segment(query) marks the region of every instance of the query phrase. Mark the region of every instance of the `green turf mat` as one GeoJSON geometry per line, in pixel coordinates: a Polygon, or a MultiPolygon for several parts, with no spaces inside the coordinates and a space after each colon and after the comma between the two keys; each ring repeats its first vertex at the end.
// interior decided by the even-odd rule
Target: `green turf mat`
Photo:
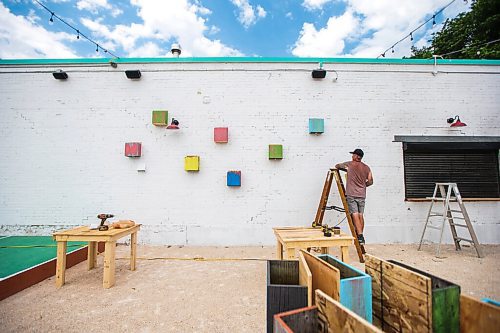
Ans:
{"type": "MultiPolygon", "coordinates": [[[[12,236],[4,238],[0,238],[0,280],[15,273],[22,271],[30,267],[35,266],[43,262],[56,258],[57,250],[57,243],[53,240],[51,236],[12,236]]],[[[87,245],[87,242],[68,242],[67,253],[75,250],[87,245]]]]}

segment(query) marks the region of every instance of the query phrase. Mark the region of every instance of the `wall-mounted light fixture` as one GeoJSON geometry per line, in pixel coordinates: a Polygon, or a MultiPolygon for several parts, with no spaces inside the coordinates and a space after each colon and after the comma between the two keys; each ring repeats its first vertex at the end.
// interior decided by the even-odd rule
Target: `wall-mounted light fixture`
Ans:
{"type": "Polygon", "coordinates": [[[319,63],[319,68],[312,71],[312,78],[317,79],[322,79],[326,77],[326,70],[325,70],[322,68],[323,66],[322,62],[319,63]]]}
{"type": "Polygon", "coordinates": [[[447,119],[447,123],[451,124],[450,127],[461,127],[468,126],[465,123],[461,122],[459,117],[458,115],[453,118],[449,118],[447,119]]]}
{"type": "Polygon", "coordinates": [[[111,67],[116,68],[117,68],[117,63],[111,60],[109,63],[111,67]]]}
{"type": "Polygon", "coordinates": [[[125,73],[127,77],[127,78],[132,79],[139,79],[141,76],[141,74],[140,70],[126,70],[125,73]]]}
{"type": "Polygon", "coordinates": [[[179,121],[178,121],[173,118],[172,117],[172,121],[171,124],[167,126],[167,129],[179,129],[179,121]]]}
{"type": "Polygon", "coordinates": [[[68,74],[65,72],[61,70],[57,71],[52,73],[55,79],[62,80],[66,80],[68,78],[68,74]]]}
{"type": "Polygon", "coordinates": [[[171,52],[174,57],[178,58],[180,56],[181,52],[181,48],[180,44],[174,43],[171,47],[171,52]]]}

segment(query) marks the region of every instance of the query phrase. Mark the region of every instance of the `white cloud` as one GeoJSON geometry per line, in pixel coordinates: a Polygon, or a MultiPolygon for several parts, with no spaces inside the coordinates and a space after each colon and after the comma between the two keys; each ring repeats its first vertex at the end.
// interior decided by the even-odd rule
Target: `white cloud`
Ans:
{"type": "Polygon", "coordinates": [[[12,14],[9,9],[5,7],[3,3],[0,3],[0,22],[3,22],[0,26],[0,58],[8,59],[11,58],[75,58],[78,56],[69,48],[63,44],[64,41],[74,39],[74,36],[64,33],[54,33],[34,24],[35,19],[31,14],[29,18],[12,14]]]}
{"type": "Polygon", "coordinates": [[[317,10],[322,9],[325,3],[332,1],[330,0],[304,0],[302,4],[306,9],[311,10],[317,10]]]}
{"type": "Polygon", "coordinates": [[[317,30],[313,24],[309,23],[304,23],[299,38],[295,44],[291,54],[301,57],[308,57],[312,56],[327,57],[343,54],[345,44],[344,40],[356,32],[359,21],[353,14],[353,13],[349,11],[338,17],[331,17],[328,21],[326,27],[317,30]]]}
{"type": "Polygon", "coordinates": [[[292,20],[293,19],[293,15],[292,12],[287,12],[285,16],[287,18],[292,20]]]}
{"type": "Polygon", "coordinates": [[[106,1],[108,0],[81,0],[76,3],[78,10],[85,10],[89,11],[94,14],[99,14],[99,9],[104,9],[109,10],[112,16],[116,17],[124,12],[120,9],[111,5],[106,1]]]}
{"type": "Polygon", "coordinates": [[[264,8],[259,5],[255,8],[251,5],[248,0],[231,0],[232,3],[238,8],[239,12],[238,16],[238,20],[245,28],[249,28],[250,26],[254,24],[260,19],[266,17],[267,13],[264,8]]]}
{"type": "MultiPolygon", "coordinates": [[[[345,0],[346,10],[343,14],[337,17],[331,17],[325,27],[316,29],[311,23],[305,23],[292,51],[293,55],[310,56],[333,56],[340,55],[360,57],[376,57],[400,39],[407,35],[434,13],[449,3],[449,0],[399,0],[396,5],[393,0],[379,0],[375,1],[365,0],[345,0]],[[355,26],[341,26],[345,23],[339,18],[344,17],[350,13],[359,20],[355,26]],[[344,50],[339,50],[340,46],[344,46],[346,41],[352,41],[359,44],[349,53],[344,50]],[[335,41],[339,46],[335,48],[321,45],[329,45],[332,41],[332,35],[336,37],[335,41]]],[[[401,57],[410,54],[411,42],[409,38],[394,47],[394,54],[390,49],[386,56],[395,57],[401,57]]],[[[467,10],[469,5],[465,4],[461,1],[457,1],[442,13],[447,17],[454,17],[457,13],[467,10]]],[[[322,0],[305,0],[304,3],[311,5],[322,2],[322,0]]],[[[417,35],[425,34],[423,28],[414,34],[417,35]]],[[[439,27],[434,27],[435,31],[439,27]]]]}
{"type": "Polygon", "coordinates": [[[211,40],[204,35],[216,31],[208,26],[206,20],[202,15],[208,15],[212,12],[197,3],[192,3],[188,0],[168,1],[142,0],[131,0],[132,5],[138,8],[137,15],[144,22],[127,25],[117,25],[110,28],[98,22],[85,18],[80,21],[96,35],[106,39],[112,44],[119,45],[131,56],[141,56],[143,48],[145,57],[155,52],[159,55],[170,54],[170,44],[166,50],[159,47],[155,49],[153,45],[140,43],[140,39],[156,39],[155,45],[174,40],[182,45],[182,56],[241,56],[241,52],[225,45],[219,40],[211,40]]]}

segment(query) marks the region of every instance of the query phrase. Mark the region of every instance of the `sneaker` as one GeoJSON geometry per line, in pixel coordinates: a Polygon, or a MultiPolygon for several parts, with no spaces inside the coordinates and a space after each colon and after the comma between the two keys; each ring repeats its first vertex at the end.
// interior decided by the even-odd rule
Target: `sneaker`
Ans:
{"type": "Polygon", "coordinates": [[[363,236],[363,234],[358,234],[358,241],[360,245],[364,245],[365,244],[365,240],[363,236]]]}

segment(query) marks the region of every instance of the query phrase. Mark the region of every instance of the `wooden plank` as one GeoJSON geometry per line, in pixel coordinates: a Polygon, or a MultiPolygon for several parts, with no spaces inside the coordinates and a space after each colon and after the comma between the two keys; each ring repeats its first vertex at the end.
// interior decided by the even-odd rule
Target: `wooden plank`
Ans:
{"type": "Polygon", "coordinates": [[[336,268],[326,262],[303,250],[299,251],[302,253],[309,268],[312,274],[312,290],[320,289],[329,296],[336,300],[340,300],[340,271],[336,268]]]}
{"type": "Polygon", "coordinates": [[[318,308],[318,324],[320,332],[325,332],[366,333],[381,333],[382,331],[352,311],[348,309],[338,302],[320,290],[316,290],[315,295],[315,302],[318,308]]]}
{"type": "Polygon", "coordinates": [[[105,243],[105,250],[104,267],[103,288],[111,288],[115,283],[115,258],[116,242],[111,241],[105,243]]]}
{"type": "Polygon", "coordinates": [[[473,333],[477,332],[486,333],[494,333],[499,331],[500,327],[500,307],[480,301],[465,295],[461,295],[460,300],[460,333],[473,333]]]}
{"type": "Polygon", "coordinates": [[[322,193],[313,225],[314,226],[321,226],[324,217],[326,205],[327,205],[329,195],[331,188],[333,177],[333,171],[329,170],[326,177],[322,193]]]}
{"type": "Polygon", "coordinates": [[[87,266],[88,270],[90,270],[96,267],[97,267],[97,242],[88,242],[88,247],[87,266]]]}
{"type": "Polygon", "coordinates": [[[380,320],[381,328],[385,331],[395,331],[399,332],[403,331],[432,332],[432,289],[431,279],[422,275],[375,257],[368,255],[366,257],[365,271],[372,277],[373,309],[373,314],[376,319],[380,320]]]}
{"type": "Polygon", "coordinates": [[[312,306],[313,304],[313,293],[312,278],[312,274],[305,260],[303,253],[299,250],[299,284],[308,288],[308,306],[312,306]]]}
{"type": "Polygon", "coordinates": [[[65,281],[66,259],[67,242],[63,241],[58,241],[57,244],[57,253],[56,274],[56,285],[57,287],[61,287],[64,285],[65,281]]]}
{"type": "Polygon", "coordinates": [[[136,269],[137,253],[137,232],[135,232],[131,234],[131,245],[130,243],[131,249],[130,266],[130,270],[133,271],[137,270],[136,269]]]}

